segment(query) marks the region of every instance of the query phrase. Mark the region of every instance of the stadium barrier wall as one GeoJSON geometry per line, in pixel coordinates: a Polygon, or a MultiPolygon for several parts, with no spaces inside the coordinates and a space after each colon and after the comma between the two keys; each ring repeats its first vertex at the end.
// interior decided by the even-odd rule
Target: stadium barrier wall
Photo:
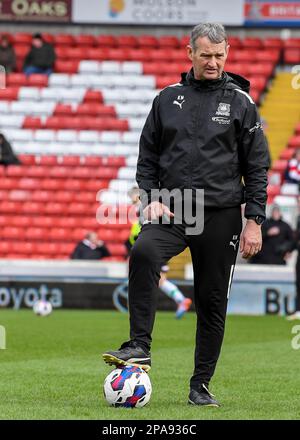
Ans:
{"type": "MultiPolygon", "coordinates": [[[[0,260],[0,308],[31,308],[37,299],[46,299],[51,301],[54,308],[83,309],[114,309],[113,296],[114,291],[126,282],[127,270],[127,263],[58,261],[12,261],[0,260]]],[[[268,314],[286,314],[294,312],[295,286],[294,271],[293,267],[245,265],[237,265],[235,271],[229,298],[228,313],[233,314],[263,315],[268,314]]],[[[193,298],[193,276],[191,264],[186,266],[186,280],[175,280],[175,282],[186,296],[193,298]]],[[[159,310],[176,310],[176,304],[157,289],[159,310]]],[[[120,302],[126,306],[125,298],[120,298],[120,302]]]]}

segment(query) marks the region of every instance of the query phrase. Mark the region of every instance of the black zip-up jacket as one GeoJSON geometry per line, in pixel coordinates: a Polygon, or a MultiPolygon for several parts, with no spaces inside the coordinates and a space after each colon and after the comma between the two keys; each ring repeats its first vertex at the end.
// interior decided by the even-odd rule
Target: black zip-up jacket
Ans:
{"type": "Polygon", "coordinates": [[[217,208],[234,207],[246,202],[245,217],[256,216],[265,216],[265,208],[267,197],[267,172],[270,162],[268,149],[255,103],[248,94],[250,85],[249,81],[238,75],[224,72],[219,80],[195,80],[192,69],[188,74],[183,73],[181,82],[167,87],[161,91],[155,99],[141,134],[136,177],[139,187],[148,193],[148,198],[142,200],[144,206],[150,202],[150,189],[204,189],[205,206],[217,208]]]}
{"type": "Polygon", "coordinates": [[[54,49],[52,45],[48,43],[44,42],[42,46],[39,48],[32,46],[30,50],[26,56],[24,63],[24,69],[28,66],[33,66],[42,68],[46,69],[47,68],[52,68],[54,64],[56,57],[54,49]]]}

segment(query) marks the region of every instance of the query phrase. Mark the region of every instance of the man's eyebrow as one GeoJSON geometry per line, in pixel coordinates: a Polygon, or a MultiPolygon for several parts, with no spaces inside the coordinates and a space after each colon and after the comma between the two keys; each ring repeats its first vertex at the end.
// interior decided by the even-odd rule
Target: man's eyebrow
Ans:
{"type": "Polygon", "coordinates": [[[213,55],[224,55],[224,52],[210,53],[205,52],[201,52],[200,55],[212,56],[213,55]]]}

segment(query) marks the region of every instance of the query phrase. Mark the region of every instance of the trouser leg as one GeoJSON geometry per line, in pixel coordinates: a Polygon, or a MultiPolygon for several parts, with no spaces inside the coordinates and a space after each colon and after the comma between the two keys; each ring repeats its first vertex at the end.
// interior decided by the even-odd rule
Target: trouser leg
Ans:
{"type": "Polygon", "coordinates": [[[231,282],[239,244],[239,238],[242,226],[240,208],[230,208],[218,210],[205,210],[204,230],[202,234],[196,237],[191,236],[189,244],[191,250],[194,272],[194,291],[197,322],[195,356],[195,370],[190,382],[192,388],[196,388],[198,384],[203,383],[207,385],[213,375],[220,352],[224,334],[226,311],[231,282]]]}
{"type": "Polygon", "coordinates": [[[129,303],[130,325],[130,339],[136,341],[150,349],[151,335],[154,323],[157,302],[156,293],[160,277],[160,270],[162,265],[166,263],[169,259],[183,251],[187,246],[182,226],[173,224],[168,225],[158,224],[147,224],[143,226],[138,238],[132,249],[129,264],[129,303]]]}

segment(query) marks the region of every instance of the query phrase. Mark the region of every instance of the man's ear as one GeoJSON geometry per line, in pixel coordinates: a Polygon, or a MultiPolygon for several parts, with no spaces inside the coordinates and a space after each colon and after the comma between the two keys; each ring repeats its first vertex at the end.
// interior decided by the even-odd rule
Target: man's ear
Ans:
{"type": "Polygon", "coordinates": [[[192,61],[193,57],[193,50],[191,46],[189,45],[187,45],[187,54],[188,58],[192,61]]]}
{"type": "Polygon", "coordinates": [[[226,52],[226,59],[228,57],[230,45],[228,43],[225,50],[226,52]]]}

